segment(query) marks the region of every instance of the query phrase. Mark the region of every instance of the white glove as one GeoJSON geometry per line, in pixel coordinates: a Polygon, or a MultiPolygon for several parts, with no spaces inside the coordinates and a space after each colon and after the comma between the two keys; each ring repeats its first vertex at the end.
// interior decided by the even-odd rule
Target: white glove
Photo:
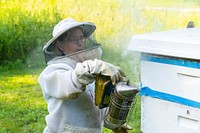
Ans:
{"type": "Polygon", "coordinates": [[[79,63],[77,64],[75,70],[74,68],[73,74],[76,78],[76,79],[80,84],[85,85],[86,85],[93,82],[95,78],[96,75],[99,74],[106,76],[110,76],[111,80],[114,86],[118,81],[123,80],[123,77],[125,77],[124,73],[117,67],[109,63],[99,60],[95,59],[94,61],[90,60],[84,61],[83,63],[79,63]]]}

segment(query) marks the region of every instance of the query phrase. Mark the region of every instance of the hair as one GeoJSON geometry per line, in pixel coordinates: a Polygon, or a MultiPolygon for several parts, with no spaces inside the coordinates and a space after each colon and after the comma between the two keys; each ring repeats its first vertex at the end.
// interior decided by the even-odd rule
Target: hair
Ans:
{"type": "Polygon", "coordinates": [[[66,31],[66,32],[59,36],[57,39],[59,42],[63,42],[66,38],[68,35],[68,31],[66,31]]]}

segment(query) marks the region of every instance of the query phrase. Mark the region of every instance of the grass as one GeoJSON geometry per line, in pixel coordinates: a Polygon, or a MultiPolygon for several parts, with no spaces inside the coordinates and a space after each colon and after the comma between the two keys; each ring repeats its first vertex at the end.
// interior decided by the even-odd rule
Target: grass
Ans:
{"type": "Polygon", "coordinates": [[[25,70],[23,71],[19,70],[3,71],[3,69],[1,70],[0,83],[0,111],[1,109],[0,118],[0,132],[3,133],[11,133],[15,132],[22,133],[41,133],[44,127],[45,121],[44,123],[44,118],[47,113],[46,108],[46,104],[43,100],[41,91],[37,83],[37,81],[38,75],[40,70],[28,70],[30,71],[25,70]]]}
{"type": "MultiPolygon", "coordinates": [[[[162,0],[111,0],[107,1],[103,0],[93,1],[83,0],[79,1],[75,0],[61,0],[60,2],[53,0],[37,0],[33,1],[25,0],[1,0],[0,3],[1,7],[0,18],[1,29],[0,33],[0,43],[2,40],[5,42],[0,44],[0,50],[2,50],[4,43],[9,44],[11,50],[17,46],[21,47],[24,46],[24,49],[30,45],[32,45],[33,50],[24,55],[26,58],[25,62],[26,66],[21,67],[23,60],[19,59],[12,61],[7,61],[5,66],[0,66],[0,132],[5,133],[11,133],[15,132],[20,133],[41,133],[45,126],[45,117],[47,113],[47,106],[42,96],[42,93],[37,81],[38,76],[45,66],[41,51],[43,44],[51,38],[51,31],[54,24],[58,22],[61,18],[71,17],[80,21],[92,21],[97,25],[96,34],[97,40],[101,42],[104,53],[103,60],[110,62],[121,67],[130,79],[131,83],[139,83],[140,79],[140,73],[139,54],[137,53],[128,52],[127,49],[128,44],[132,35],[149,32],[183,28],[186,28],[187,22],[191,20],[195,22],[196,26],[200,26],[200,21],[199,12],[193,11],[182,12],[180,11],[173,11],[169,9],[165,10],[159,10],[147,9],[147,7],[162,7],[195,8],[199,8],[199,0],[192,0],[188,1],[184,0],[170,0],[166,1],[162,0]],[[25,41],[26,45],[20,43],[25,41]],[[13,28],[18,25],[18,29],[13,28]]],[[[133,127],[132,133],[140,133],[140,97],[137,95],[137,102],[129,124],[133,127]]],[[[103,133],[112,132],[107,129],[103,129],[103,133]]],[[[0,53],[0,57],[4,58],[5,54],[0,53]]],[[[14,57],[15,55],[11,55],[11,51],[9,57],[14,57]]]]}

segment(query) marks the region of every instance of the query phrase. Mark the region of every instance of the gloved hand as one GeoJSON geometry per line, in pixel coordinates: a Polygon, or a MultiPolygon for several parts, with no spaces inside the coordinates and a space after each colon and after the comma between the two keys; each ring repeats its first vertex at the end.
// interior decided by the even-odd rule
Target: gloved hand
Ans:
{"type": "Polygon", "coordinates": [[[122,78],[126,76],[125,75],[120,68],[111,64],[110,63],[95,59],[94,62],[95,63],[90,65],[92,66],[93,65],[95,66],[94,69],[91,69],[91,73],[95,74],[99,74],[105,76],[110,76],[113,86],[114,85],[119,81],[124,79],[122,78]]]}
{"type": "Polygon", "coordinates": [[[99,74],[106,76],[110,76],[111,80],[114,86],[118,81],[123,80],[124,80],[125,74],[117,67],[109,63],[99,60],[95,59],[94,61],[90,60],[85,61],[82,63],[78,63],[76,66],[75,70],[73,71],[73,75],[75,75],[77,80],[80,84],[82,84],[86,85],[93,82],[95,78],[96,75],[99,74]]]}
{"type": "Polygon", "coordinates": [[[124,124],[118,128],[113,131],[115,133],[128,133],[128,130],[132,130],[132,127],[131,127],[125,123],[126,124],[124,124]]]}

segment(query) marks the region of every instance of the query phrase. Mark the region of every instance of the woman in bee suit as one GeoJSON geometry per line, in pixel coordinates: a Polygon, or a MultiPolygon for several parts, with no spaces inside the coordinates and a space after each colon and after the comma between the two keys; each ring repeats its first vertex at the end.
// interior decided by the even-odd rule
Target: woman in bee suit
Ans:
{"type": "Polygon", "coordinates": [[[53,36],[51,40],[44,46],[43,50],[47,66],[40,75],[38,81],[41,87],[43,94],[44,98],[48,105],[48,111],[49,113],[46,117],[46,128],[44,129],[44,133],[101,133],[103,124],[104,116],[104,112],[96,107],[94,103],[94,81],[97,74],[105,75],[110,77],[113,84],[121,80],[124,76],[119,68],[109,63],[100,60],[102,53],[102,51],[98,44],[92,38],[92,34],[95,30],[95,24],[88,22],[78,22],[70,18],[68,18],[61,21],[54,27],[53,32],[53,36]]]}

